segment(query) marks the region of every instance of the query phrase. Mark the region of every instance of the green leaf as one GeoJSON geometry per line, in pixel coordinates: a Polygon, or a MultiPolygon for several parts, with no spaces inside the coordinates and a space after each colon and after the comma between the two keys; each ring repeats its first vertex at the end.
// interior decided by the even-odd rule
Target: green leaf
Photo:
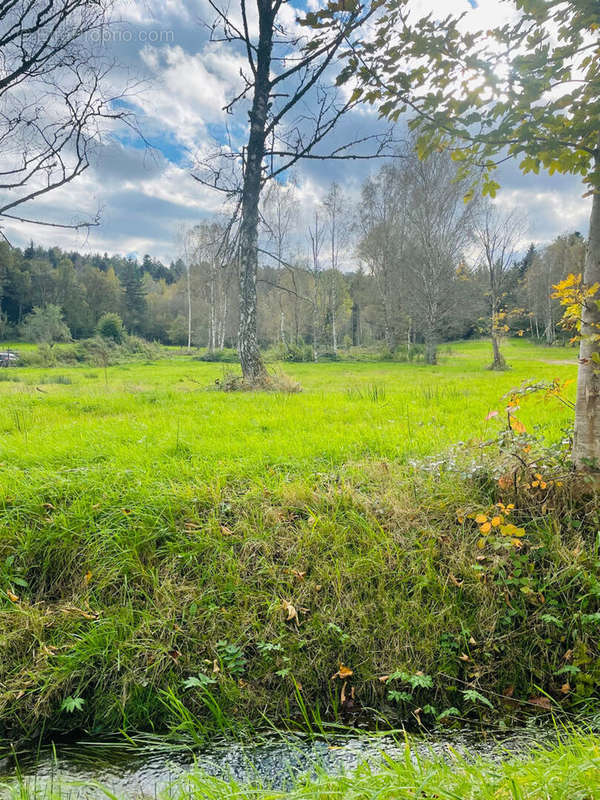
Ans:
{"type": "Polygon", "coordinates": [[[466,700],[473,703],[480,703],[492,709],[493,709],[492,703],[485,697],[477,691],[473,689],[463,690],[462,694],[466,700]]]}

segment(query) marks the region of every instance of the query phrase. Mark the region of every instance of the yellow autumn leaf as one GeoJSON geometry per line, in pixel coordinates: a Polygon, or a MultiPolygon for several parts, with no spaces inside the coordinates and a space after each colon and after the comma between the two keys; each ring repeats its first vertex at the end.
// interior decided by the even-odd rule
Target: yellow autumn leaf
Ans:
{"type": "Polygon", "coordinates": [[[341,663],[339,669],[335,674],[331,676],[331,679],[339,678],[343,680],[347,679],[353,675],[353,670],[346,666],[341,663]]]}
{"type": "Polygon", "coordinates": [[[475,520],[477,524],[484,524],[488,520],[487,516],[483,514],[480,514],[476,516],[475,520]]]}
{"type": "Polygon", "coordinates": [[[482,525],[480,529],[481,533],[486,534],[490,532],[492,528],[492,524],[490,522],[486,522],[486,523],[482,525]]]}
{"type": "Polygon", "coordinates": [[[501,516],[496,516],[492,518],[491,523],[492,527],[499,527],[504,521],[503,517],[501,516]]]}
{"type": "Polygon", "coordinates": [[[16,603],[19,602],[19,597],[11,591],[7,589],[6,594],[8,598],[12,603],[16,603]]]}
{"type": "Polygon", "coordinates": [[[515,417],[511,415],[510,419],[511,425],[512,430],[518,434],[522,434],[526,432],[526,429],[523,423],[515,417]]]}

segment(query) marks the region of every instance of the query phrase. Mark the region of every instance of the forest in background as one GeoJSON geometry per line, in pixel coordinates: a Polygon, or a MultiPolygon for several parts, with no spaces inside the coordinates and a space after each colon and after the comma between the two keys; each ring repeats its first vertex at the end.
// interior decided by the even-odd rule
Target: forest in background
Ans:
{"type": "MultiPolygon", "coordinates": [[[[382,353],[409,352],[415,344],[434,349],[430,361],[434,361],[437,342],[494,334],[523,336],[548,343],[569,338],[560,326],[562,313],[559,299],[553,297],[553,287],[571,273],[582,273],[586,240],[577,232],[559,235],[549,246],[522,248],[523,223],[512,214],[504,215],[480,197],[464,203],[465,186],[458,180],[450,160],[441,155],[426,162],[408,156],[386,165],[364,183],[359,202],[350,201],[337,183],[303,220],[298,219],[297,189],[293,182],[272,185],[262,207],[261,261],[257,278],[259,343],[263,348],[277,347],[283,359],[305,361],[331,357],[352,346],[378,346],[382,353]]],[[[236,347],[239,320],[237,263],[222,249],[226,225],[216,217],[185,230],[177,247],[180,253],[168,266],[148,254],[142,259],[64,251],[32,244],[24,250],[0,243],[0,338],[51,343],[89,338],[104,330],[117,336],[110,324],[103,328],[106,315],[131,334],[168,345],[207,347],[210,353],[236,347]]]]}

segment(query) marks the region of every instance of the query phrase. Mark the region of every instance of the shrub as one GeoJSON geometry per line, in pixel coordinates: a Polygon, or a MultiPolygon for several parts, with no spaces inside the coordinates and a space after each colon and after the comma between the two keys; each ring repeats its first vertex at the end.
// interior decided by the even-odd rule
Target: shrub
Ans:
{"type": "Polygon", "coordinates": [[[66,342],[71,340],[71,333],[63,318],[62,310],[58,305],[49,304],[44,307],[35,307],[32,312],[26,317],[23,327],[23,335],[26,340],[42,343],[66,342]]]}
{"type": "Polygon", "coordinates": [[[119,315],[115,313],[105,313],[100,319],[96,328],[96,333],[104,339],[111,340],[119,345],[122,341],[125,333],[123,323],[119,315]]]}
{"type": "Polygon", "coordinates": [[[286,344],[280,343],[270,348],[266,351],[265,356],[266,360],[271,361],[283,361],[293,363],[311,362],[313,359],[313,352],[311,346],[302,342],[297,344],[286,344]]]}
{"type": "Polygon", "coordinates": [[[235,363],[239,361],[238,353],[232,349],[226,348],[222,350],[208,351],[199,356],[195,356],[195,360],[212,363],[235,363]]]}

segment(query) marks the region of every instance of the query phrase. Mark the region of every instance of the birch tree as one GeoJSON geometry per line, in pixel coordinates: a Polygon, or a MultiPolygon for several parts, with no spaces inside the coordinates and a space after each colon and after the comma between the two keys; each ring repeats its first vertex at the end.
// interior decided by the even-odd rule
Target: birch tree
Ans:
{"type": "Polygon", "coordinates": [[[330,260],[330,283],[329,300],[331,323],[333,353],[337,355],[338,349],[337,314],[338,306],[338,282],[340,247],[344,241],[347,230],[347,222],[344,218],[346,208],[342,198],[340,185],[335,182],[331,185],[323,204],[327,216],[329,240],[330,260]]]}
{"type": "Polygon", "coordinates": [[[501,325],[501,312],[508,288],[510,273],[516,262],[517,251],[526,230],[523,217],[515,212],[503,215],[490,203],[486,203],[474,226],[475,238],[480,250],[480,267],[486,279],[490,315],[489,324],[493,353],[492,370],[506,369],[506,363],[500,349],[501,325]]]}
{"type": "Polygon", "coordinates": [[[406,294],[406,260],[410,248],[408,208],[408,194],[403,186],[403,172],[399,166],[385,165],[372,177],[367,180],[362,189],[360,202],[357,210],[359,236],[358,255],[365,263],[375,283],[381,307],[384,335],[387,348],[392,351],[398,342],[403,288],[406,294]]]}
{"type": "Polygon", "coordinates": [[[319,357],[319,339],[321,296],[321,284],[322,276],[321,253],[326,238],[326,229],[319,215],[318,208],[314,213],[313,221],[307,232],[310,253],[309,260],[309,268],[312,278],[312,333],[313,359],[316,364],[319,357]]]}
{"type": "Polygon", "coordinates": [[[387,137],[369,136],[328,148],[328,138],[342,117],[357,104],[358,99],[338,93],[328,73],[341,49],[346,48],[377,7],[377,3],[330,2],[323,10],[308,13],[293,25],[286,24],[286,0],[256,0],[257,24],[250,24],[247,0],[241,0],[232,7],[209,0],[216,16],[213,26],[213,39],[241,48],[248,63],[241,73],[242,85],[239,92],[225,108],[229,113],[242,102],[249,106],[249,126],[247,143],[242,148],[223,147],[204,161],[194,176],[204,184],[222,192],[235,203],[239,219],[238,240],[240,313],[238,347],[243,376],[247,383],[262,383],[266,377],[266,370],[260,353],[257,334],[257,279],[259,244],[259,209],[261,193],[268,181],[280,176],[303,159],[328,159],[367,158],[378,154],[387,143],[387,137]],[[375,143],[374,152],[365,153],[364,146],[369,139],[375,143]],[[241,163],[241,178],[236,168],[241,163]]]}
{"type": "Polygon", "coordinates": [[[436,153],[423,162],[408,146],[403,162],[404,184],[409,231],[408,235],[412,244],[410,256],[406,258],[409,288],[415,313],[420,316],[424,332],[426,364],[434,365],[437,361],[437,348],[440,335],[453,309],[452,287],[455,275],[465,249],[473,239],[473,227],[477,210],[476,198],[465,204],[464,197],[467,187],[464,181],[458,180],[456,168],[447,153],[436,153]]]}

